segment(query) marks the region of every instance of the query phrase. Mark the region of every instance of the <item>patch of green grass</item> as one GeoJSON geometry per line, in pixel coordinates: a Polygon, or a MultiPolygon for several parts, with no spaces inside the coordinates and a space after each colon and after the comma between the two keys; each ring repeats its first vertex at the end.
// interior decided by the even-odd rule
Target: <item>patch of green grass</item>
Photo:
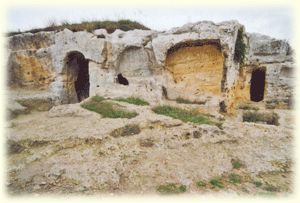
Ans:
{"type": "Polygon", "coordinates": [[[157,191],[162,194],[177,194],[186,192],[187,189],[185,185],[170,183],[171,184],[161,185],[157,188],[157,191]]]}
{"type": "Polygon", "coordinates": [[[247,111],[243,113],[243,122],[250,122],[261,123],[265,123],[270,125],[274,125],[278,126],[279,124],[278,119],[279,121],[279,117],[278,114],[274,113],[275,112],[269,113],[263,113],[247,111]]]}
{"type": "Polygon", "coordinates": [[[241,176],[237,174],[231,173],[233,174],[231,174],[228,176],[230,184],[231,183],[236,184],[240,184],[241,182],[241,176]]]}
{"type": "Polygon", "coordinates": [[[202,188],[206,186],[206,183],[203,181],[199,181],[195,184],[200,188],[202,188]]]}
{"type": "Polygon", "coordinates": [[[224,184],[221,182],[221,178],[220,177],[217,177],[213,178],[211,181],[210,179],[210,184],[214,186],[215,187],[222,188],[220,189],[224,188],[224,184]]]}
{"type": "Polygon", "coordinates": [[[60,24],[60,25],[55,22],[49,22],[47,26],[43,28],[40,28],[28,30],[23,32],[19,31],[15,32],[10,32],[6,35],[10,36],[23,33],[26,32],[35,33],[43,31],[60,31],[66,29],[68,29],[74,32],[82,31],[85,30],[89,32],[90,32],[97,29],[106,29],[108,33],[112,33],[117,29],[119,29],[124,31],[135,30],[133,29],[149,30],[149,28],[136,21],[134,21],[126,19],[121,19],[123,20],[113,21],[109,20],[99,21],[83,21],[79,23],[71,23],[65,20],[60,24]]]}
{"type": "Polygon", "coordinates": [[[129,119],[134,117],[138,115],[136,112],[132,112],[124,109],[122,109],[113,103],[111,102],[102,101],[100,98],[95,98],[81,104],[81,108],[82,107],[86,109],[100,114],[105,118],[129,118],[129,119]]]}
{"type": "Polygon", "coordinates": [[[236,160],[234,158],[231,162],[234,169],[238,169],[242,167],[242,162],[241,164],[240,160],[236,160]]]}
{"type": "Polygon", "coordinates": [[[262,182],[258,181],[254,181],[253,184],[257,187],[261,187],[262,186],[262,182]]]}
{"type": "Polygon", "coordinates": [[[101,102],[101,101],[105,100],[105,98],[101,96],[93,96],[91,99],[96,102],[101,102]]]}
{"type": "Polygon", "coordinates": [[[200,113],[195,110],[187,110],[179,108],[166,105],[161,105],[163,106],[159,106],[155,107],[152,109],[155,113],[168,116],[173,118],[181,120],[185,122],[190,122],[200,124],[204,124],[215,125],[218,123],[211,120],[211,119],[204,115],[200,113]]]}
{"type": "Polygon", "coordinates": [[[113,99],[117,101],[126,102],[132,104],[144,106],[147,105],[148,105],[150,104],[146,101],[140,98],[136,97],[130,97],[126,98],[119,98],[113,99]]]}

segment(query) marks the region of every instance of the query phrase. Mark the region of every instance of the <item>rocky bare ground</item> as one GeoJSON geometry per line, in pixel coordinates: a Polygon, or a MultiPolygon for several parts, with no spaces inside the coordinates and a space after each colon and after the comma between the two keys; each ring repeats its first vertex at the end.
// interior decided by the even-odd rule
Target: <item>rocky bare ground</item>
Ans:
{"type": "MultiPolygon", "coordinates": [[[[291,193],[293,189],[292,163],[293,155],[293,133],[292,110],[276,110],[279,116],[279,126],[244,122],[240,121],[239,116],[235,117],[224,116],[210,108],[209,111],[214,117],[223,119],[222,126],[189,124],[166,116],[156,114],[150,110],[153,106],[140,106],[114,101],[125,108],[136,111],[139,115],[131,119],[121,119],[103,118],[98,114],[81,108],[79,104],[72,104],[57,106],[46,112],[33,112],[29,114],[19,116],[9,121],[7,128],[8,152],[7,187],[10,194],[39,193],[63,194],[70,193],[87,194],[112,193],[116,194],[129,193],[138,194],[159,193],[158,188],[170,184],[175,184],[185,186],[186,193],[203,193],[256,194],[274,194],[291,193]]],[[[169,101],[162,102],[186,108],[196,107],[200,110],[201,105],[193,105],[179,104],[169,101]]]]}

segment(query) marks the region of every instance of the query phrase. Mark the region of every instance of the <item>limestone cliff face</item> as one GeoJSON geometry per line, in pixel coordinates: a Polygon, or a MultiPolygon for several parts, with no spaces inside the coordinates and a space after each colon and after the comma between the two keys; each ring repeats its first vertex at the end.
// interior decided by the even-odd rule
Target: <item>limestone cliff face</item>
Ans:
{"type": "Polygon", "coordinates": [[[220,50],[217,46],[213,45],[204,45],[200,46],[191,46],[182,48],[169,54],[166,61],[166,70],[169,71],[172,76],[174,83],[172,84],[174,89],[173,91],[178,91],[178,97],[182,95],[182,93],[186,93],[186,98],[190,95],[199,96],[215,96],[220,97],[222,92],[221,87],[221,83],[223,76],[223,70],[224,58],[220,50]]]}
{"type": "Polygon", "coordinates": [[[28,33],[8,37],[8,45],[9,57],[8,66],[9,78],[8,83],[10,87],[41,89],[45,90],[56,103],[72,103],[80,101],[88,96],[99,95],[110,97],[129,96],[140,96],[151,101],[156,102],[164,98],[173,99],[180,97],[196,101],[201,101],[209,105],[217,106],[221,104],[225,106],[225,110],[230,111],[236,103],[250,101],[255,81],[252,77],[252,72],[259,67],[265,71],[265,82],[262,101],[270,108],[285,108],[289,106],[292,90],[292,76],[293,64],[290,46],[286,42],[257,34],[249,34],[245,32],[244,26],[235,21],[224,22],[217,24],[207,21],[202,21],[197,23],[189,24],[163,32],[138,30],[126,31],[117,30],[111,34],[102,29],[89,33],[85,31],[75,32],[66,29],[58,32],[42,32],[34,34],[28,33]],[[243,39],[247,46],[244,64],[235,60],[236,43],[239,30],[243,32],[243,39]],[[116,76],[120,73],[129,81],[129,86],[117,83],[116,76]],[[84,77],[77,74],[82,74],[83,61],[87,61],[88,74],[84,77]],[[72,58],[74,54],[79,57],[72,58]]]}
{"type": "Polygon", "coordinates": [[[292,50],[289,44],[285,41],[276,39],[264,35],[253,33],[255,34],[247,34],[247,38],[249,42],[246,58],[246,62],[240,68],[239,84],[237,88],[237,92],[238,99],[245,101],[251,100],[249,92],[250,92],[251,78],[253,71],[261,68],[265,73],[265,81],[263,102],[265,103],[267,108],[291,108],[292,106],[294,83],[294,64],[292,50]]]}

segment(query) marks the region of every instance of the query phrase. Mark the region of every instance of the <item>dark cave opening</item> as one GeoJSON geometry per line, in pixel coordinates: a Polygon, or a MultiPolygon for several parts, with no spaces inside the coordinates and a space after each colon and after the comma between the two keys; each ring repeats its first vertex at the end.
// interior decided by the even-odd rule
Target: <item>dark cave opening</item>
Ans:
{"type": "Polygon", "coordinates": [[[117,76],[117,82],[120,84],[125,85],[129,85],[129,84],[128,80],[124,77],[123,76],[120,72],[117,76]]]}
{"type": "Polygon", "coordinates": [[[252,72],[252,75],[250,83],[250,97],[251,101],[257,102],[262,101],[264,97],[265,81],[265,70],[263,69],[257,69],[252,72]]]}
{"type": "Polygon", "coordinates": [[[75,51],[69,53],[66,58],[67,90],[68,99],[68,103],[71,103],[80,102],[85,99],[89,97],[89,89],[90,85],[89,78],[89,62],[84,56],[82,53],[75,51]]]}
{"type": "Polygon", "coordinates": [[[82,58],[77,61],[79,69],[78,72],[77,79],[75,82],[75,89],[77,96],[79,102],[89,97],[89,85],[90,87],[89,78],[89,70],[88,65],[89,61],[87,59],[83,58],[82,58]]]}

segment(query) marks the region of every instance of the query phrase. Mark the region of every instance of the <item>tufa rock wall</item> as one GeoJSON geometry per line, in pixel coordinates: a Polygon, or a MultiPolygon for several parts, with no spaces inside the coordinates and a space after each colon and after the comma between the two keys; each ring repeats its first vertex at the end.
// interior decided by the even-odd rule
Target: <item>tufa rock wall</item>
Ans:
{"type": "Polygon", "coordinates": [[[250,90],[252,73],[255,69],[264,67],[265,73],[265,89],[262,102],[269,108],[289,108],[291,103],[293,82],[293,62],[290,47],[287,42],[256,34],[247,34],[244,27],[236,21],[228,21],[217,24],[207,21],[202,21],[197,23],[192,23],[163,32],[159,32],[151,30],[134,30],[126,32],[119,30],[109,34],[104,29],[96,30],[92,33],[84,31],[76,32],[66,30],[54,32],[26,33],[8,37],[8,50],[9,54],[8,65],[8,87],[18,89],[28,88],[37,89],[42,89],[51,95],[51,99],[57,104],[78,102],[89,96],[99,95],[107,97],[134,96],[140,96],[152,102],[157,102],[163,99],[175,99],[179,97],[203,103],[210,106],[222,107],[224,111],[231,112],[238,103],[251,101],[250,90]],[[243,40],[247,46],[244,63],[235,60],[236,43],[239,30],[243,33],[243,40]],[[116,78],[119,73],[128,80],[129,85],[120,84],[116,78]]]}

